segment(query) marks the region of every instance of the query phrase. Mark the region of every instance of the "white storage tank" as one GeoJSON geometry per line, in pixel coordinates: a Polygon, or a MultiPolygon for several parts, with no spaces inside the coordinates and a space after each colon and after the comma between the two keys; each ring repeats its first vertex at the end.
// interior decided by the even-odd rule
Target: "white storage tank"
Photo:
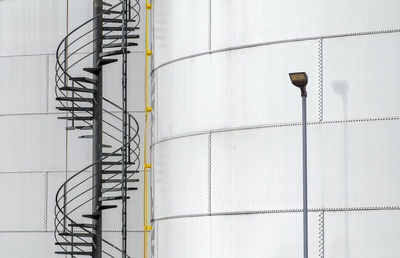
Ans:
{"type": "Polygon", "coordinates": [[[152,140],[153,258],[253,257],[288,258],[303,257],[302,218],[302,182],[301,105],[300,92],[291,85],[288,72],[306,71],[309,77],[308,94],[309,257],[373,258],[378,257],[399,258],[400,220],[400,180],[398,151],[400,144],[400,83],[399,79],[400,61],[400,2],[396,0],[335,0],[306,0],[302,1],[276,0],[153,0],[153,84],[152,95],[153,115],[152,140]]]}

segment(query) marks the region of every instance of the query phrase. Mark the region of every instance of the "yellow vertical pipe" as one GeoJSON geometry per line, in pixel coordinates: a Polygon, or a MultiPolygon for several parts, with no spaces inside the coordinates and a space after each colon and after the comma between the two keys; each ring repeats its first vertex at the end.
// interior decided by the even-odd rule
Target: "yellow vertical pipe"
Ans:
{"type": "Polygon", "coordinates": [[[150,107],[148,107],[147,90],[147,83],[148,85],[147,79],[148,69],[147,71],[148,63],[148,55],[152,52],[148,50],[148,11],[151,7],[151,4],[146,1],[145,12],[145,87],[144,91],[145,97],[145,117],[144,140],[144,193],[143,197],[144,199],[143,213],[144,223],[144,258],[147,258],[147,230],[151,228],[147,224],[147,169],[150,168],[150,164],[147,163],[147,127],[148,111],[152,111],[150,107]]]}

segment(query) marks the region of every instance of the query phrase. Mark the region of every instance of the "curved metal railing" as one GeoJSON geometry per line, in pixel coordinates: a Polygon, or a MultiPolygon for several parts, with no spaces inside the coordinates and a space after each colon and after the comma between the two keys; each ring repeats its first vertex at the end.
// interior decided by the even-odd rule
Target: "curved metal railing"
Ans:
{"type": "MultiPolygon", "coordinates": [[[[103,155],[103,157],[70,176],[59,188],[56,195],[55,218],[54,222],[55,228],[55,236],[57,243],[65,243],[59,247],[66,252],[75,250],[84,253],[93,246],[93,240],[77,235],[73,237],[68,236],[64,233],[74,233],[74,225],[84,224],[86,219],[82,218],[82,214],[92,214],[92,200],[98,196],[92,196],[92,190],[99,185],[92,183],[93,178],[98,175],[100,171],[95,174],[90,173],[95,165],[101,163],[102,165],[109,161],[111,164],[104,167],[101,172],[104,177],[104,172],[121,169],[122,159],[121,152],[123,147],[127,149],[126,159],[128,163],[127,168],[130,172],[126,179],[132,179],[140,166],[139,154],[140,150],[139,124],[133,116],[128,113],[128,135],[124,136],[122,126],[124,110],[118,105],[107,98],[103,98],[103,114],[103,138],[109,147],[116,146],[110,153],[103,155]],[[122,144],[122,137],[126,137],[126,146],[122,144]]],[[[82,100],[87,99],[89,101],[60,101],[61,107],[72,108],[67,112],[67,116],[77,119],[71,122],[72,126],[66,128],[84,130],[91,129],[94,123],[89,119],[78,120],[85,116],[93,116],[90,99],[85,92],[79,93],[73,91],[70,95],[64,91],[65,87],[77,87],[88,90],[93,89],[83,83],[72,79],[81,74],[85,65],[91,67],[94,54],[120,41],[118,37],[112,38],[99,49],[92,49],[95,41],[102,40],[106,36],[117,36],[116,32],[111,30],[102,34],[102,38],[93,38],[93,32],[97,30],[95,22],[99,17],[108,14],[116,14],[111,18],[104,21],[103,26],[111,23],[115,25],[115,21],[122,19],[122,1],[117,0],[117,3],[107,8],[100,14],[87,21],[72,31],[62,40],[57,49],[56,56],[56,71],[55,80],[56,84],[55,91],[57,99],[65,97],[70,97],[82,100]]],[[[140,7],[139,0],[133,0],[126,3],[126,16],[129,20],[129,26],[133,25],[136,29],[140,22],[140,7]]],[[[122,182],[117,177],[121,174],[112,173],[106,178],[102,177],[102,182],[108,184],[102,195],[105,196],[121,187],[122,182]]],[[[75,226],[75,234],[80,232],[90,234],[94,233],[93,229],[82,227],[77,232],[75,226]]],[[[121,253],[121,249],[103,238],[105,244],[121,253]]],[[[103,254],[113,258],[113,253],[103,250],[103,254]]],[[[135,30],[127,31],[128,38],[135,30]]],[[[70,257],[77,257],[72,253],[70,257]]]]}

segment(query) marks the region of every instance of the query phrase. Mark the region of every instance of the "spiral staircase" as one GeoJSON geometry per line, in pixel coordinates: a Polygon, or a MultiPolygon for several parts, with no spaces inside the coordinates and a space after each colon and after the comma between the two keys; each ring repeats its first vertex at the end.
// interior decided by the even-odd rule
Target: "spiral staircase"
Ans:
{"type": "MultiPolygon", "coordinates": [[[[138,122],[127,110],[127,59],[128,49],[138,45],[134,40],[140,37],[135,33],[140,22],[140,7],[139,0],[108,0],[108,3],[94,0],[94,17],[69,33],[58,46],[56,57],[56,98],[60,105],[57,109],[65,112],[65,116],[58,118],[66,120],[66,130],[72,130],[83,133],[78,138],[92,141],[93,162],[78,172],[68,176],[57,192],[55,210],[55,236],[57,248],[56,254],[72,257],[90,256],[95,258],[106,257],[130,257],[127,253],[127,201],[131,196],[136,187],[139,164],[140,143],[138,122]],[[115,81],[114,85],[121,85],[121,104],[117,104],[113,101],[103,96],[103,71],[107,72],[109,66],[118,66],[122,68],[120,80],[115,81]],[[103,214],[113,211],[120,215],[121,237],[122,241],[118,245],[104,238],[102,231],[103,214]],[[122,211],[115,212],[115,208],[122,211]]],[[[71,150],[78,153],[83,150],[71,150]]]]}

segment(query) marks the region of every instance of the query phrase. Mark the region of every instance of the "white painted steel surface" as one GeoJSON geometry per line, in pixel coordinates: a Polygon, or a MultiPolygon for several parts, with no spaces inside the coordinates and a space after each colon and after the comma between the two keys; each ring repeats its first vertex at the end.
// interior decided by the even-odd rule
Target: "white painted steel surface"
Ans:
{"type": "Polygon", "coordinates": [[[153,135],[152,141],[153,258],[214,257],[276,257],[285,258],[302,257],[302,200],[301,105],[300,92],[292,86],[288,77],[289,72],[305,71],[309,74],[308,97],[309,233],[310,257],[399,257],[398,247],[400,208],[400,184],[398,150],[400,143],[400,106],[398,100],[400,96],[398,73],[400,66],[400,20],[397,11],[400,7],[400,2],[394,0],[374,1],[347,1],[309,0],[301,1],[190,0],[182,2],[153,0],[154,29],[152,85],[153,135]]]}
{"type": "MultiPolygon", "coordinates": [[[[54,86],[55,68],[55,53],[58,45],[66,34],[67,18],[69,32],[92,17],[92,1],[68,0],[69,8],[67,12],[67,0],[1,0],[0,6],[0,161],[0,257],[15,258],[56,258],[53,232],[55,198],[56,192],[65,179],[91,163],[91,141],[76,138],[86,133],[73,131],[65,132],[65,121],[56,119],[63,114],[55,108],[60,105],[55,100],[54,86]]],[[[128,63],[129,79],[129,109],[140,122],[140,135],[143,140],[144,108],[144,20],[142,20],[141,29],[136,32],[140,35],[139,46],[132,48],[128,63]]],[[[128,202],[129,213],[128,224],[128,246],[130,256],[143,257],[143,174],[139,174],[139,189],[128,202]]],[[[118,103],[121,90],[120,64],[106,66],[104,74],[104,95],[118,103]]],[[[115,211],[104,217],[105,235],[107,239],[118,243],[120,236],[119,213],[115,211]]],[[[90,61],[75,66],[70,70],[77,75],[87,75],[80,69],[93,66],[90,61]]],[[[80,54],[76,54],[76,58],[81,58],[88,49],[82,49],[80,54]]],[[[141,16],[144,17],[145,9],[142,1],[141,16]]]]}

